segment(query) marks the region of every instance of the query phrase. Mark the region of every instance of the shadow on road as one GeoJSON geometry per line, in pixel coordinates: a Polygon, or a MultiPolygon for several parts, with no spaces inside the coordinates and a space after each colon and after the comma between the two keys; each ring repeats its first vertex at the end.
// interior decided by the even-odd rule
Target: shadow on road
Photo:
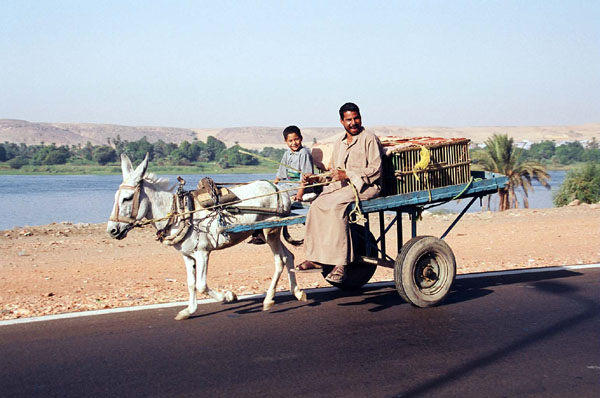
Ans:
{"type": "MultiPolygon", "coordinates": [[[[370,312],[378,312],[401,305],[407,304],[398,294],[392,283],[390,285],[368,286],[358,290],[352,291],[333,290],[321,292],[311,292],[308,297],[308,302],[298,302],[292,295],[276,295],[276,304],[270,313],[282,313],[299,309],[298,308],[320,306],[322,303],[345,299],[337,305],[344,306],[366,306],[366,310],[370,312]],[[347,298],[356,298],[356,301],[348,301],[347,298]],[[282,304],[294,304],[298,304],[282,306],[282,304]]],[[[571,277],[581,275],[581,273],[565,270],[534,273],[529,273],[460,279],[455,281],[448,296],[441,305],[454,305],[484,297],[495,292],[490,287],[520,283],[530,283],[571,277]]],[[[240,315],[262,312],[262,302],[264,297],[260,296],[229,304],[224,304],[222,310],[193,315],[190,319],[200,318],[228,312],[240,315]]]]}
{"type": "MultiPolygon", "coordinates": [[[[433,392],[450,384],[457,383],[462,377],[468,377],[471,373],[492,365],[515,353],[525,350],[531,346],[553,337],[592,319],[600,316],[600,305],[594,301],[578,294],[575,288],[563,282],[555,279],[578,275],[578,273],[567,271],[561,271],[550,275],[546,273],[531,275],[520,275],[509,278],[508,282],[499,284],[526,282],[531,282],[533,287],[547,295],[558,295],[581,305],[581,312],[575,313],[554,314],[561,319],[542,329],[531,333],[509,344],[491,351],[453,369],[448,369],[443,376],[432,378],[393,396],[405,398],[413,397],[432,396],[433,392]]],[[[474,289],[479,289],[483,286],[497,285],[496,280],[489,278],[485,278],[476,282],[474,289]]]]}

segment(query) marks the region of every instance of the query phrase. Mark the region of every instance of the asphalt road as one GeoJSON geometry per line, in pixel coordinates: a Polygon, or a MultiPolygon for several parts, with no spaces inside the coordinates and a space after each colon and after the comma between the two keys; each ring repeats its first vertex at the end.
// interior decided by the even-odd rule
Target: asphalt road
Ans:
{"type": "Polygon", "coordinates": [[[197,318],[177,323],[173,318],[179,308],[172,308],[4,326],[0,326],[0,397],[13,397],[297,397],[600,397],[600,269],[590,269],[459,280],[444,305],[428,309],[414,308],[402,301],[392,287],[373,288],[352,296],[339,291],[310,294],[308,303],[300,303],[287,296],[281,297],[272,311],[263,314],[259,300],[249,300],[227,305],[213,304],[200,306],[197,318]]]}

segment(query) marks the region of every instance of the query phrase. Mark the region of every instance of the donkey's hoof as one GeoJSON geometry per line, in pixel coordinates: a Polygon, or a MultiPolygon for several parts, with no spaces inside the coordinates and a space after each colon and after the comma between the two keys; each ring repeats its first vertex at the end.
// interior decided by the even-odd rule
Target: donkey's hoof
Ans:
{"type": "Polygon", "coordinates": [[[174,319],[177,320],[184,320],[189,319],[191,315],[188,309],[183,309],[185,310],[180,311],[174,319]]]}
{"type": "Polygon", "coordinates": [[[307,296],[305,292],[301,290],[299,292],[295,294],[296,298],[300,301],[305,302],[307,302],[307,296]]]}
{"type": "Polygon", "coordinates": [[[227,291],[226,293],[225,291],[224,300],[227,304],[228,303],[232,302],[237,301],[237,295],[234,293],[230,291],[227,291]]]}
{"type": "Polygon", "coordinates": [[[274,305],[274,301],[264,301],[263,304],[263,311],[269,311],[272,307],[274,305]]]}

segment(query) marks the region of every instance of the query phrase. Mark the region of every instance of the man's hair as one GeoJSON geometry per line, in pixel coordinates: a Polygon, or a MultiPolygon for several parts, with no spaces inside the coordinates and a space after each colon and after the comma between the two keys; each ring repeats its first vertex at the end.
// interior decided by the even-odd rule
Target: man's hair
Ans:
{"type": "Polygon", "coordinates": [[[345,113],[349,111],[352,112],[357,112],[360,116],[360,111],[359,107],[355,104],[350,102],[346,103],[340,107],[339,111],[340,119],[343,120],[343,117],[345,113]]]}
{"type": "Polygon", "coordinates": [[[286,127],[283,131],[283,136],[286,141],[288,136],[288,135],[294,133],[298,135],[298,137],[302,139],[303,138],[300,130],[297,126],[293,125],[286,127]]]}

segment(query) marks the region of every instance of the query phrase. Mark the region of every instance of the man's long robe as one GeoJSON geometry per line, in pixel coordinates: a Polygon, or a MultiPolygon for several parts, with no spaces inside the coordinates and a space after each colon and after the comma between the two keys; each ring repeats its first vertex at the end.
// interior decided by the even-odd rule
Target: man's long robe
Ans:
{"type": "MultiPolygon", "coordinates": [[[[347,207],[355,200],[354,192],[348,181],[338,181],[327,186],[319,196],[311,203],[306,222],[305,251],[307,260],[324,264],[339,265],[346,265],[354,261],[354,252],[350,232],[347,207]]],[[[332,161],[333,168],[340,168],[346,171],[348,178],[354,185],[359,193],[360,200],[367,200],[378,196],[380,191],[380,179],[382,171],[382,160],[383,152],[378,137],[364,130],[354,137],[350,144],[347,143],[346,135],[335,142],[332,161]]]]}

